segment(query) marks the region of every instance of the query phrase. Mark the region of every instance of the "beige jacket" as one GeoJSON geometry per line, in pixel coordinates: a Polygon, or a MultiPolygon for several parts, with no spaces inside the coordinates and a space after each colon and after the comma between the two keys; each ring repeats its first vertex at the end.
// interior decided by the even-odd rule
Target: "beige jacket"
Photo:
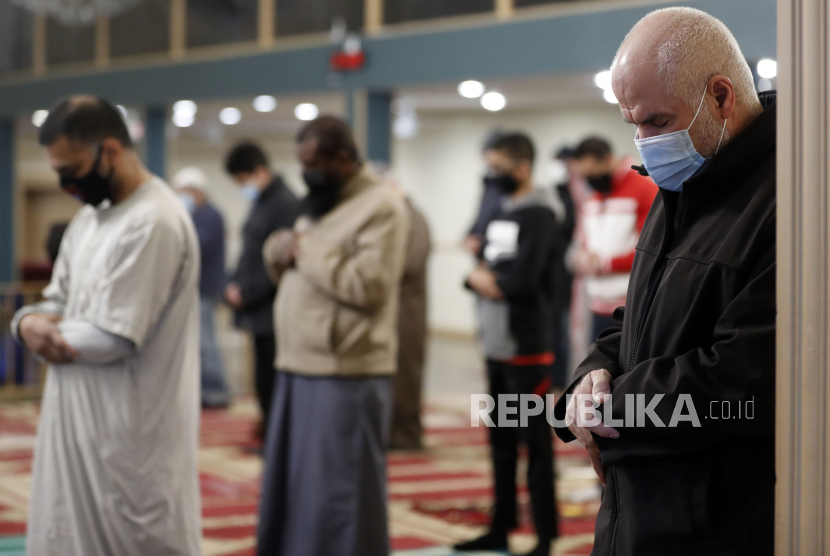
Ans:
{"type": "Polygon", "coordinates": [[[408,216],[404,201],[396,191],[380,183],[373,173],[364,168],[344,186],[342,199],[333,210],[316,221],[304,216],[295,223],[298,251],[294,268],[279,268],[280,246],[276,231],[265,243],[263,255],[271,276],[280,280],[275,307],[275,319],[278,353],[275,366],[280,370],[310,375],[333,376],[358,376],[393,374],[396,369],[397,342],[396,327],[399,290],[404,262],[408,228],[408,216]]]}

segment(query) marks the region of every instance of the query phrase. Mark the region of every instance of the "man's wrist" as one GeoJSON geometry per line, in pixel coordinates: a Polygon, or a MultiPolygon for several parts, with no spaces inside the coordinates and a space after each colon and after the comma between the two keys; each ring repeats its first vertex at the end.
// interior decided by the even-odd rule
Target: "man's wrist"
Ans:
{"type": "Polygon", "coordinates": [[[25,345],[25,341],[23,337],[28,327],[27,323],[24,327],[24,323],[32,322],[28,317],[38,314],[34,312],[29,312],[20,316],[17,322],[12,322],[13,334],[16,338],[19,341],[25,345]]]}

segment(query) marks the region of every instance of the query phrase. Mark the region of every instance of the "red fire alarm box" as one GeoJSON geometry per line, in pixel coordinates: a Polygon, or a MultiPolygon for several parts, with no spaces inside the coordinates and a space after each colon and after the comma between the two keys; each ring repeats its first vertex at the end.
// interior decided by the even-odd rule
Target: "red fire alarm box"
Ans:
{"type": "Polygon", "coordinates": [[[364,51],[358,51],[354,53],[348,53],[343,51],[333,52],[330,58],[330,68],[334,71],[353,71],[365,68],[366,56],[364,51]]]}

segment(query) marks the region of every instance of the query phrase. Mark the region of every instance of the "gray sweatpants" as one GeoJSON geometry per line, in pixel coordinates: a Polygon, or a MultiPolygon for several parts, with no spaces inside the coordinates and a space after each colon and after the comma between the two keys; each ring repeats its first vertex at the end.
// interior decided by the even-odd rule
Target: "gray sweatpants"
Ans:
{"type": "Polygon", "coordinates": [[[386,496],[385,449],[391,410],[391,379],[387,377],[355,378],[314,377],[278,371],[265,449],[265,464],[259,519],[257,555],[263,556],[385,556],[389,554],[386,496]]]}

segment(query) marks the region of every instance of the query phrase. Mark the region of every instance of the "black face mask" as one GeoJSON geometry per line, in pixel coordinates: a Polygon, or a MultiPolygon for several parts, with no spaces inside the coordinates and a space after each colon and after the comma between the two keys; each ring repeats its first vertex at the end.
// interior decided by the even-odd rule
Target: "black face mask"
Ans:
{"type": "Polygon", "coordinates": [[[483,180],[485,187],[494,187],[506,194],[513,194],[518,189],[519,185],[518,181],[509,174],[503,174],[505,175],[493,176],[485,176],[483,180]]]}
{"type": "Polygon", "coordinates": [[[612,183],[612,174],[604,174],[602,175],[585,178],[589,185],[593,190],[602,194],[606,194],[611,191],[612,183]]]}
{"type": "Polygon", "coordinates": [[[68,177],[64,176],[60,177],[60,184],[62,189],[80,201],[94,206],[98,205],[106,199],[111,199],[112,193],[112,187],[111,183],[112,171],[109,178],[105,178],[98,173],[98,169],[103,151],[99,148],[93,167],[86,175],[78,177],[68,177]]]}
{"type": "Polygon", "coordinates": [[[339,177],[323,170],[316,169],[303,171],[303,178],[309,190],[307,195],[301,203],[300,209],[303,214],[307,214],[316,220],[332,210],[337,204],[343,183],[339,177]]]}

